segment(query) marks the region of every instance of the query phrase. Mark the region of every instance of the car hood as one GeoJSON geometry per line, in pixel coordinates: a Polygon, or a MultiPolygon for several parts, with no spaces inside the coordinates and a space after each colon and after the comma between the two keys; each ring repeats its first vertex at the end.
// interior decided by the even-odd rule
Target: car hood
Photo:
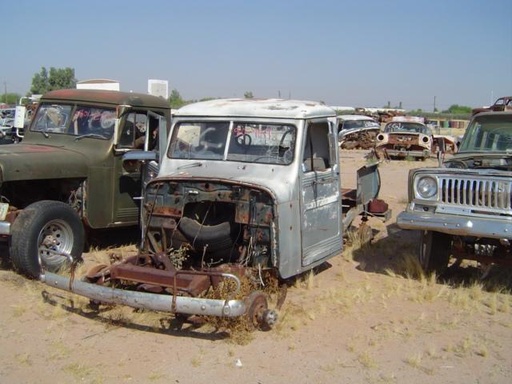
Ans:
{"type": "Polygon", "coordinates": [[[47,179],[77,177],[84,177],[87,175],[88,163],[86,156],[80,153],[61,147],[43,145],[25,144],[12,144],[0,146],[0,159],[1,181],[47,179]]]}

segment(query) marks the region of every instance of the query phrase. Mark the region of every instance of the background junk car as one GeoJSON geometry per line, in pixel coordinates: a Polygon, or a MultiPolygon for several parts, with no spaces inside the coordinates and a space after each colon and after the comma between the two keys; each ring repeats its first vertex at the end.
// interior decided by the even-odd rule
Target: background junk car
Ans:
{"type": "Polygon", "coordinates": [[[429,126],[425,124],[425,119],[421,117],[411,116],[397,116],[385,125],[383,132],[379,133],[376,138],[375,150],[386,158],[395,159],[399,159],[412,158],[418,160],[424,160],[440,152],[447,153],[455,153],[457,150],[457,139],[448,135],[436,135],[429,126]]]}
{"type": "Polygon", "coordinates": [[[374,148],[376,136],[381,131],[380,123],[371,117],[364,115],[338,115],[338,139],[340,148],[345,149],[367,149],[374,148]]]}
{"type": "MultiPolygon", "coordinates": [[[[103,303],[116,303],[183,314],[233,317],[245,315],[254,328],[270,328],[276,320],[276,312],[269,308],[264,288],[307,271],[341,253],[344,233],[357,214],[366,219],[372,214],[369,207],[377,198],[380,182],[377,164],[366,165],[357,172],[358,189],[341,189],[339,154],[335,111],[319,103],[291,100],[271,100],[221,99],[188,105],[175,111],[169,144],[160,164],[157,177],[150,180],[145,187],[141,216],[142,241],[138,254],[107,266],[93,268],[84,282],[44,272],[41,279],[53,286],[80,294],[103,303]]],[[[126,160],[143,159],[144,153],[131,152],[125,155],[126,160]]],[[[370,237],[369,225],[362,225],[361,233],[370,237]]],[[[386,215],[386,206],[381,203],[377,214],[386,215]]]]}

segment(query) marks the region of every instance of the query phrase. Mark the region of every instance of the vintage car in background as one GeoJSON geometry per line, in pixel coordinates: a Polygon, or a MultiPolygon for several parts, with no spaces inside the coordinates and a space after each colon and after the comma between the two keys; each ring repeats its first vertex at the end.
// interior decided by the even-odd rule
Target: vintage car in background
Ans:
{"type": "Polygon", "coordinates": [[[4,108],[0,110],[0,144],[8,144],[12,143],[12,132],[14,125],[15,112],[15,108],[4,108]]]}
{"type": "Polygon", "coordinates": [[[383,132],[379,133],[376,138],[375,151],[384,157],[390,159],[404,159],[409,158],[418,160],[424,160],[439,153],[455,153],[457,150],[457,138],[447,135],[438,135],[434,134],[430,126],[427,125],[423,117],[409,116],[397,116],[385,125],[383,132]]]}
{"type": "Polygon", "coordinates": [[[486,107],[475,108],[472,110],[472,114],[474,115],[481,112],[485,112],[492,111],[496,112],[501,111],[508,111],[512,110],[512,96],[506,96],[498,98],[492,106],[486,107]]]}
{"type": "Polygon", "coordinates": [[[0,144],[8,144],[12,143],[12,132],[14,124],[14,118],[12,117],[6,117],[4,118],[0,118],[0,144]]]}
{"type": "Polygon", "coordinates": [[[381,131],[380,123],[370,116],[364,115],[338,115],[338,137],[339,147],[343,149],[369,149],[374,147],[377,134],[381,131]]]}

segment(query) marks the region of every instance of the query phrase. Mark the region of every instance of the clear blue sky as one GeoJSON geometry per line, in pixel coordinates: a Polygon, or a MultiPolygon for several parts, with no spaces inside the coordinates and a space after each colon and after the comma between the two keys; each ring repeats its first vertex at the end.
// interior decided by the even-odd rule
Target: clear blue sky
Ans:
{"type": "Polygon", "coordinates": [[[403,108],[432,110],[435,102],[438,109],[445,109],[454,104],[473,106],[487,105],[499,96],[512,95],[512,0],[245,0],[138,0],[67,0],[12,0],[3,2],[0,8],[3,43],[0,64],[1,92],[28,93],[34,75],[43,67],[74,68],[76,79],[106,78],[118,80],[123,91],[147,92],[147,79],[168,79],[170,89],[177,89],[185,100],[213,97],[242,97],[248,90],[256,97],[282,97],[323,101],[329,105],[381,107],[390,102],[393,107],[402,102],[403,108]]]}

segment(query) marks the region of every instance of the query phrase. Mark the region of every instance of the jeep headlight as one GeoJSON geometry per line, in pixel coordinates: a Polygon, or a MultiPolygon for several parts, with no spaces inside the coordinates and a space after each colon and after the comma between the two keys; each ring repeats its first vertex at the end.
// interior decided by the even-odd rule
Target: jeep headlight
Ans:
{"type": "Polygon", "coordinates": [[[420,176],[416,181],[416,186],[415,190],[418,197],[424,199],[430,199],[436,196],[438,188],[437,184],[437,180],[433,177],[429,176],[420,176]]]}

